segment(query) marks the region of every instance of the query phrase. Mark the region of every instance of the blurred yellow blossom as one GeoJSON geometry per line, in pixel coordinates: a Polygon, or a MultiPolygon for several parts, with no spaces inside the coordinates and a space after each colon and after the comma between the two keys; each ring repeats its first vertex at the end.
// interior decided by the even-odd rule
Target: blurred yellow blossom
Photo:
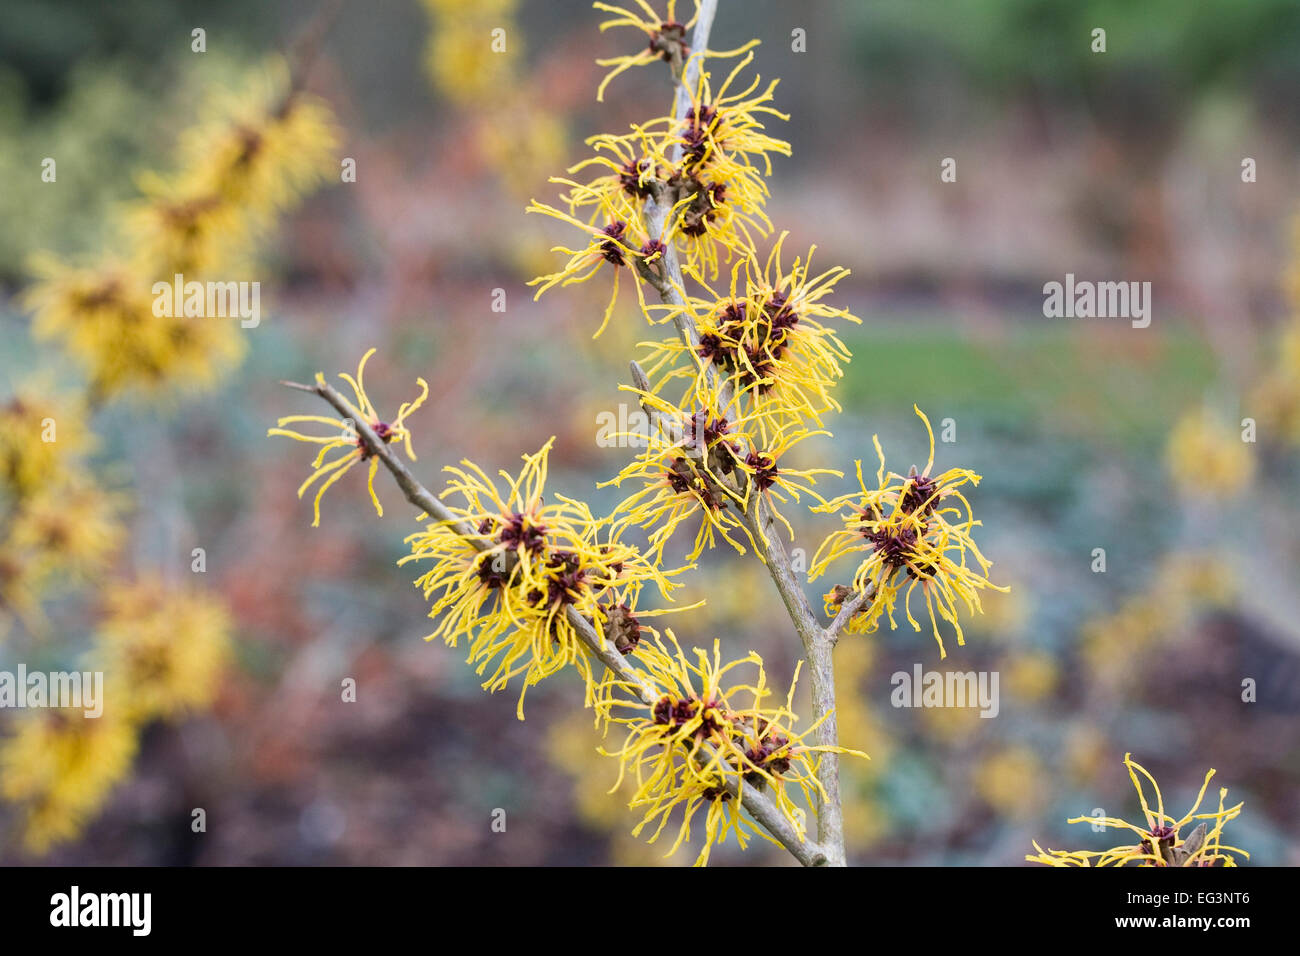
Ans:
{"type": "Polygon", "coordinates": [[[1024,818],[1034,815],[1040,808],[1045,798],[1042,764],[1033,750],[1023,746],[1012,746],[997,750],[983,758],[975,768],[973,775],[974,790],[984,802],[1002,814],[1014,818],[1024,818]]]}
{"type": "Polygon", "coordinates": [[[1194,410],[1183,416],[1171,432],[1167,449],[1167,464],[1177,487],[1184,495],[1219,498],[1229,498],[1240,494],[1253,478],[1255,467],[1251,446],[1243,440],[1238,430],[1229,423],[1221,421],[1207,410],[1194,410]]]}
{"type": "Polygon", "coordinates": [[[36,854],[44,853],[51,845],[76,837],[89,816],[97,811],[115,785],[127,774],[137,747],[137,734],[130,721],[111,716],[107,711],[98,718],[86,717],[79,711],[52,710],[18,721],[12,735],[0,742],[0,796],[20,807],[25,848],[36,854]]]}
{"type": "Polygon", "coordinates": [[[199,590],[173,589],[155,575],[137,581],[112,583],[104,595],[105,611],[95,649],[104,667],[110,694],[115,698],[110,704],[116,712],[141,722],[156,718],[170,719],[209,706],[219,689],[221,675],[230,653],[231,620],[224,603],[199,590]]]}

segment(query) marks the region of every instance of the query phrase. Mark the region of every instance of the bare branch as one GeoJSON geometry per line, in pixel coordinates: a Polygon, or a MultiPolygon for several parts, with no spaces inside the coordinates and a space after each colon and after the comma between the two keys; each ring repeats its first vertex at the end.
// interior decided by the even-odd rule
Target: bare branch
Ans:
{"type": "Polygon", "coordinates": [[[839,636],[843,629],[853,617],[867,604],[874,599],[877,592],[876,585],[872,585],[844,600],[835,618],[826,630],[827,637],[833,645],[838,642],[839,636]]]}

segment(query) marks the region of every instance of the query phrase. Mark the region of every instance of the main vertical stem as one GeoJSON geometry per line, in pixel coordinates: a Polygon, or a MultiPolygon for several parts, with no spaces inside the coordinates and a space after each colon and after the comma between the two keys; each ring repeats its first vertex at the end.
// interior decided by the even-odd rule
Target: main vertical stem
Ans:
{"type": "MultiPolygon", "coordinates": [[[[815,715],[824,718],[816,730],[817,745],[838,747],[836,700],[832,662],[833,635],[820,625],[793,571],[784,546],[775,535],[764,532],[770,519],[761,492],[753,491],[746,520],[755,541],[764,543],[763,557],[803,645],[815,715]]],[[[818,839],[829,866],[846,866],[846,860],[839,781],[839,758],[835,752],[818,753],[816,771],[823,794],[817,799],[818,839]]],[[[674,115],[678,121],[685,119],[708,45],[718,0],[700,0],[697,19],[691,39],[691,55],[687,60],[675,92],[674,115]]],[[[675,248],[670,242],[664,255],[665,281],[654,282],[664,302],[681,306],[682,275],[675,248]]],[[[648,199],[644,211],[647,230],[651,237],[662,236],[667,210],[659,197],[648,199]]],[[[693,350],[698,343],[698,333],[690,315],[684,310],[674,316],[675,325],[687,347],[693,350]]],[[[670,158],[675,163],[681,154],[676,146],[670,158]]]]}
{"type": "MultiPolygon", "coordinates": [[[[839,775],[839,755],[833,752],[819,754],[817,766],[818,779],[826,793],[825,799],[819,799],[818,812],[818,826],[819,840],[827,854],[829,866],[846,866],[846,857],[839,775]]],[[[826,716],[817,731],[817,740],[820,745],[838,746],[838,733],[835,688],[831,644],[822,633],[805,652],[809,667],[814,713],[826,716]]]]}
{"type": "MultiPolygon", "coordinates": [[[[814,714],[822,720],[815,733],[818,746],[839,746],[832,652],[834,644],[833,636],[820,625],[794,572],[783,543],[768,527],[770,520],[762,494],[753,492],[746,521],[754,540],[762,545],[764,560],[804,648],[814,714]]],[[[827,865],[846,866],[842,807],[839,784],[839,757],[834,751],[818,754],[816,770],[824,795],[817,800],[818,841],[827,855],[827,865]]]]}

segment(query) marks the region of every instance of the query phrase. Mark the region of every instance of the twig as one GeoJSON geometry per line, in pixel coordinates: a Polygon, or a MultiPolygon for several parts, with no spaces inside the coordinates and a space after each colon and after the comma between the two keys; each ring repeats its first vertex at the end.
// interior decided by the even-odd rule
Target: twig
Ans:
{"type": "MultiPolygon", "coordinates": [[[[691,43],[692,56],[688,58],[684,74],[675,91],[674,114],[678,121],[684,119],[691,103],[691,92],[696,88],[705,54],[708,47],[712,25],[717,11],[718,0],[701,0],[691,43]]],[[[673,145],[669,159],[675,164],[680,158],[681,143],[673,145]]]]}
{"type": "MultiPolygon", "coordinates": [[[[691,54],[678,80],[675,90],[673,115],[676,122],[684,121],[691,102],[691,90],[697,85],[717,6],[717,0],[701,0],[698,16],[691,40],[691,54]]],[[[663,276],[655,275],[639,263],[638,267],[643,277],[655,288],[664,303],[679,307],[685,306],[681,290],[684,286],[680,264],[673,243],[666,243],[662,258],[663,276]]],[[[655,183],[644,205],[643,215],[648,236],[662,241],[668,212],[675,200],[664,183],[655,183]]],[[[698,332],[690,316],[681,308],[673,321],[685,344],[693,351],[699,345],[698,332]]],[[[667,158],[674,164],[681,158],[681,143],[674,143],[667,158]]]]}
{"type": "Polygon", "coordinates": [[[866,604],[873,600],[877,592],[875,585],[871,585],[862,591],[858,592],[851,598],[847,598],[841,603],[841,607],[835,618],[826,630],[827,636],[833,645],[838,642],[840,633],[848,623],[862,608],[866,604]]]}
{"type": "Polygon", "coordinates": [[[289,109],[293,101],[305,87],[325,38],[337,19],[345,0],[326,0],[316,11],[294,43],[291,50],[290,87],[278,111],[281,115],[289,109]]]}
{"type": "MultiPolygon", "coordinates": [[[[393,476],[409,502],[425,514],[436,518],[482,551],[488,547],[467,524],[458,521],[448,507],[420,483],[386,443],[381,441],[365,420],[344,396],[327,383],[321,382],[311,385],[282,381],[285,386],[314,394],[325,400],[343,417],[348,420],[370,453],[381,461],[393,476]]],[[[830,861],[830,856],[817,844],[801,837],[769,798],[752,786],[745,786],[742,793],[735,780],[727,779],[727,790],[734,796],[739,795],[744,809],[804,866],[820,866],[830,861]]],[[[656,701],[654,691],[610,641],[601,639],[591,621],[569,606],[565,614],[580,639],[606,667],[631,688],[643,704],[651,707],[656,701]]]]}

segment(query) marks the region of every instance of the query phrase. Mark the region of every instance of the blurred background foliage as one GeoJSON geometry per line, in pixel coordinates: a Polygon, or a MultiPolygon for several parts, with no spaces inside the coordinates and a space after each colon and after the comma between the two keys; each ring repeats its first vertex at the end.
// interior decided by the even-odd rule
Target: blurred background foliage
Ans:
{"type": "MultiPolygon", "coordinates": [[[[1106,838],[1063,821],[1094,809],[1135,816],[1121,757],[1130,749],[1182,807],[1209,766],[1246,806],[1233,840],[1265,864],[1300,863],[1300,528],[1295,437],[1252,388],[1268,374],[1295,383],[1300,369],[1278,366],[1278,337],[1300,310],[1283,279],[1294,271],[1300,10],[1294,3],[957,0],[942,3],[721,0],[716,45],[760,37],[757,71],[775,77],[794,157],[776,159],[769,212],[791,248],[816,242],[820,261],[852,268],[840,299],[865,321],[844,335],[853,352],[829,439],[806,442],[805,458],[850,471],[877,431],[896,469],[926,456],[911,404],[956,424],[957,442],[938,446],[938,466],[966,465],[986,476],[974,498],[995,582],[1013,585],[941,666],[929,639],[907,629],[845,640],[838,651],[843,741],[874,758],[844,770],[852,862],[1015,865],[1035,838],[1046,846],[1102,847],[1106,838]],[[1065,276],[1153,281],[1154,323],[1043,319],[1042,284],[1065,276]],[[890,674],[916,664],[1000,672],[1001,713],[890,708],[890,674]],[[1190,414],[1221,436],[1182,458],[1169,439],[1190,414]],[[1258,445],[1232,445],[1245,416],[1261,420],[1258,445]],[[958,159],[958,182],[939,183],[941,158],[958,159]],[[1259,702],[1242,703],[1242,678],[1259,681],[1259,702]],[[1214,460],[1248,454],[1252,476],[1214,460]],[[1107,30],[1107,53],[1090,52],[1092,28],[1107,30]],[[1245,156],[1258,161],[1259,182],[1241,183],[1245,156]],[[806,30],[808,53],[791,51],[792,29],[806,30]],[[1097,547],[1106,549],[1106,573],[1090,570],[1097,547]]],[[[263,320],[239,371],[193,400],[111,407],[95,416],[102,481],[136,492],[126,562],[188,569],[191,547],[208,549],[208,579],[235,619],[236,658],[211,713],[145,734],[135,770],[81,836],[43,859],[79,863],[660,863],[660,852],[629,837],[634,818],[605,793],[614,779],[570,686],[539,687],[522,725],[509,699],[485,697],[455,651],[423,644],[425,607],[395,562],[412,523],[394,488],[381,488],[387,516],[375,520],[360,480],[333,490],[319,530],[295,496],[302,457],[262,437],[277,415],[319,410],[274,383],[349,368],[368,346],[379,346],[367,380],[383,404],[406,395],[415,374],[430,380],[432,403],[412,420],[423,477],[466,455],[493,471],[556,433],[552,486],[606,508],[613,497],[592,487],[618,470],[628,451],[596,445],[596,415],[619,407],[627,360],[644,337],[629,288],[607,335],[591,341],[607,290],[584,287],[534,303],[524,282],[555,262],[547,249],[565,233],[521,214],[528,197],[552,198],[546,178],[582,156],[581,138],[667,111],[667,78],[649,69],[622,76],[598,106],[594,57],[624,52],[627,38],[597,33],[597,15],[578,0],[485,5],[510,33],[509,67],[494,82],[475,73],[489,52],[481,21],[449,0],[345,4],[311,86],[336,109],[358,182],[324,189],[288,220],[262,256],[263,320]],[[192,807],[208,808],[208,833],[189,832],[192,807]],[[358,703],[340,702],[340,680],[358,679],[358,703]],[[489,829],[495,807],[507,809],[507,833],[489,829]],[[507,290],[507,312],[490,311],[495,288],[507,290]]],[[[44,249],[72,258],[104,242],[104,224],[141,169],[163,165],[207,90],[227,85],[302,29],[315,3],[10,2],[0,21],[0,281],[7,392],[33,367],[73,377],[54,352],[31,344],[16,296],[30,279],[29,254],[44,249]],[[58,184],[39,182],[42,157],[58,157],[58,184]],[[193,27],[207,29],[208,53],[189,52],[193,27]]],[[[760,567],[714,551],[691,589],[710,605],[676,630],[690,641],[761,650],[774,674],[791,674],[796,653],[760,567]]],[[[88,599],[73,592],[46,609],[74,647],[88,599]]],[[[2,667],[46,653],[12,634],[0,648],[2,667]]],[[[826,526],[806,517],[793,543],[812,554],[826,526]]],[[[719,862],[785,862],[759,844],[719,862]]],[[[30,860],[4,841],[5,861],[30,860]]]]}

